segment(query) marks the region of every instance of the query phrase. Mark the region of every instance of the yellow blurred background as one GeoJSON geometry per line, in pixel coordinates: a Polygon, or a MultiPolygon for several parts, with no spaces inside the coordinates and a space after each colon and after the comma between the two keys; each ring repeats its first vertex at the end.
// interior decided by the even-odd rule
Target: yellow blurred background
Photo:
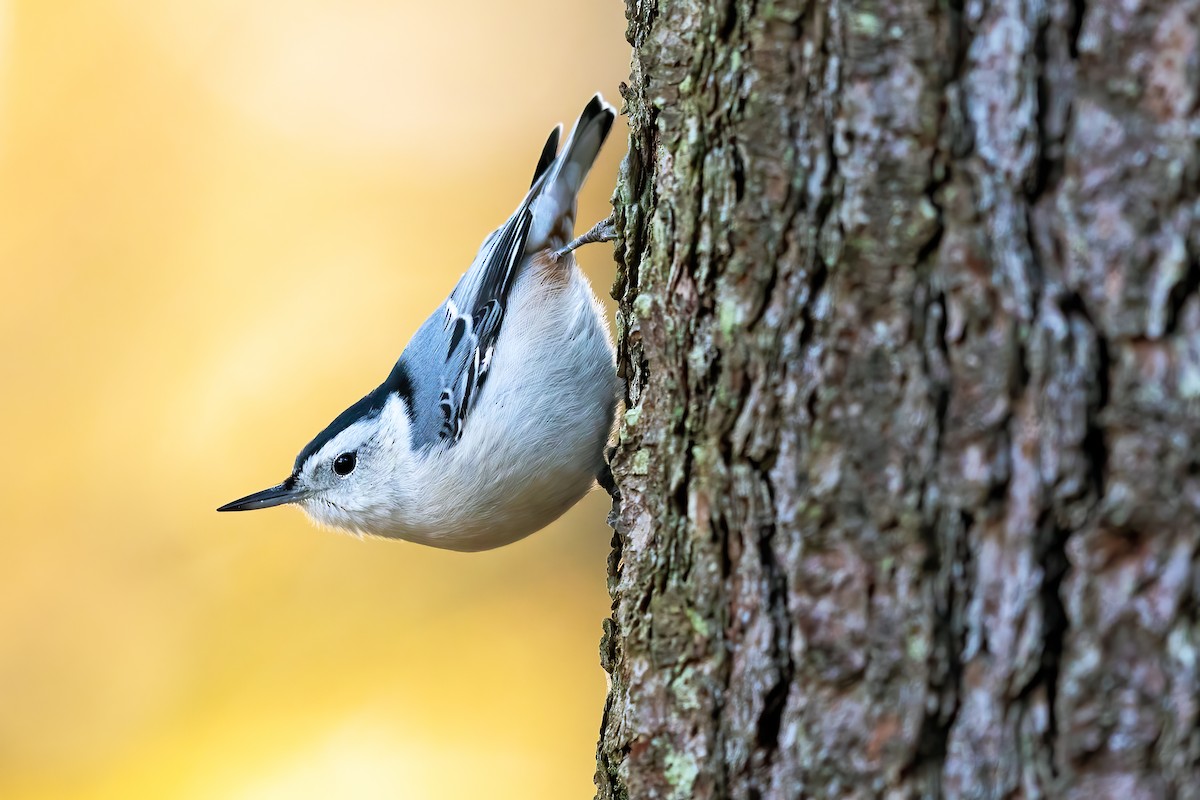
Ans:
{"type": "MultiPolygon", "coordinates": [[[[450,289],[483,238],[519,202],[550,126],[572,120],[594,90],[612,99],[628,67],[622,4],[616,0],[423,3],[388,0],[92,0],[0,0],[0,419],[4,419],[0,488],[0,798],[589,798],[605,685],[596,650],[605,614],[606,497],[598,490],[548,530],[499,552],[465,555],[318,531],[294,508],[217,516],[215,506],[284,478],[298,449],[340,411],[380,381],[416,327],[450,289]]],[[[581,200],[580,230],[605,215],[626,133],[619,125],[581,200]]],[[[613,270],[609,249],[598,245],[581,256],[601,296],[607,297],[613,270]]]]}

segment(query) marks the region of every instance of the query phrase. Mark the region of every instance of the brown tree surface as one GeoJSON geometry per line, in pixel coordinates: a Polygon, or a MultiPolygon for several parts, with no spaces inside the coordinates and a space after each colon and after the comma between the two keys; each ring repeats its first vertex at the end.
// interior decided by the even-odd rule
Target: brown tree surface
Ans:
{"type": "Polygon", "coordinates": [[[613,468],[621,490],[609,577],[615,606],[600,648],[612,682],[602,724],[597,777],[599,799],[867,797],[1200,797],[1200,567],[1200,215],[1199,0],[969,1],[627,0],[634,69],[626,92],[632,141],[616,196],[620,356],[629,403],[613,468]]]}

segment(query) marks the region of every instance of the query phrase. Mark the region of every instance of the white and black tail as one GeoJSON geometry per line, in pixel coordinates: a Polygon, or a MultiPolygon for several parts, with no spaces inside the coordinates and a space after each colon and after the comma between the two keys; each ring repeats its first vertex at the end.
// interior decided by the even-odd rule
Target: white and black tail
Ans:
{"type": "Polygon", "coordinates": [[[526,244],[526,253],[548,248],[557,250],[567,244],[573,236],[577,196],[610,131],[616,115],[614,108],[597,93],[582,111],[561,153],[553,157],[562,126],[554,128],[546,142],[534,176],[531,192],[534,196],[531,206],[533,217],[526,244]]]}

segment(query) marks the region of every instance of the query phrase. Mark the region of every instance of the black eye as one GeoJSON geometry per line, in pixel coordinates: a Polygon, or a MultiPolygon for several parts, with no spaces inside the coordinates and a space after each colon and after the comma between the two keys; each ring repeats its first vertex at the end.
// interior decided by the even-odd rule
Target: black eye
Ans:
{"type": "Polygon", "coordinates": [[[356,463],[356,453],[352,452],[348,452],[339,455],[333,462],[333,471],[338,475],[344,477],[354,470],[356,463]]]}

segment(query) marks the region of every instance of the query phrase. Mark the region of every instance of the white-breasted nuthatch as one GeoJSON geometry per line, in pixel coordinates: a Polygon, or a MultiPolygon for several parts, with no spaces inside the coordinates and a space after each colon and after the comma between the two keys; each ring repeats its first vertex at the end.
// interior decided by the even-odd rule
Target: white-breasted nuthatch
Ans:
{"type": "Polygon", "coordinates": [[[461,551],[485,550],[511,543],[549,524],[579,500],[605,468],[604,452],[612,427],[618,391],[613,347],[602,308],[571,252],[588,237],[572,241],[577,195],[616,117],[613,108],[598,94],[586,105],[561,153],[557,152],[562,125],[552,131],[539,158],[531,188],[511,217],[485,240],[476,258],[447,299],[416,332],[384,382],[337,417],[298,454],[291,475],[280,484],[224,505],[217,511],[241,511],[295,503],[319,524],[461,551]]]}

